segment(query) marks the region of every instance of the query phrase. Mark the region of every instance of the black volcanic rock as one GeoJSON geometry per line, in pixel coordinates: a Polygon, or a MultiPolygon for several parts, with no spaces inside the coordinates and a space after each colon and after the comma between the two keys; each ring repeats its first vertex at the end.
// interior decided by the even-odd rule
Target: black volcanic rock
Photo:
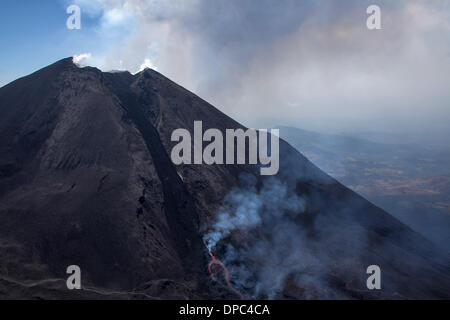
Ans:
{"type": "MultiPolygon", "coordinates": [[[[211,222],[227,194],[241,187],[241,175],[254,176],[260,189],[269,180],[260,176],[257,166],[219,165],[173,165],[170,159],[172,130],[184,127],[193,133],[194,120],[202,120],[204,129],[212,128],[225,129],[243,127],[198,97],[149,68],[135,76],[127,72],[104,73],[94,68],[78,68],[69,57],[0,89],[0,262],[0,298],[172,298],[234,298],[222,284],[211,281],[207,272],[208,257],[201,230],[211,222]],[[74,264],[81,266],[84,291],[68,291],[65,285],[66,267],[74,264]]],[[[303,283],[290,274],[277,298],[450,298],[449,256],[386,213],[324,174],[285,142],[280,141],[281,166],[277,178],[307,201],[302,214],[294,216],[289,223],[302,231],[301,241],[316,264],[327,266],[321,272],[320,283],[303,283]],[[375,292],[366,289],[366,267],[377,263],[382,269],[383,290],[375,292]]],[[[250,270],[257,270],[264,261],[255,259],[250,270]]],[[[263,231],[271,230],[263,226],[261,238],[272,237],[263,231]]],[[[302,257],[297,257],[299,265],[307,263],[302,257]]],[[[240,244],[251,247],[250,239],[240,244]]]]}

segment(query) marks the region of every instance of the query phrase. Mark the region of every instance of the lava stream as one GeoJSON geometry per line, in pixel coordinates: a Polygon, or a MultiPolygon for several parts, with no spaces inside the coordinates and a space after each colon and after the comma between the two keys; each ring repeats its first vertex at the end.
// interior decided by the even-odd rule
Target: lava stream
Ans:
{"type": "Polygon", "coordinates": [[[222,262],[215,258],[211,251],[210,253],[209,253],[212,259],[208,266],[208,271],[213,278],[214,279],[216,278],[215,277],[218,272],[218,268],[213,268],[214,265],[217,266],[223,270],[224,276],[228,289],[238,295],[240,299],[244,299],[243,295],[237,290],[233,287],[230,281],[230,275],[228,270],[224,264],[222,262]]]}

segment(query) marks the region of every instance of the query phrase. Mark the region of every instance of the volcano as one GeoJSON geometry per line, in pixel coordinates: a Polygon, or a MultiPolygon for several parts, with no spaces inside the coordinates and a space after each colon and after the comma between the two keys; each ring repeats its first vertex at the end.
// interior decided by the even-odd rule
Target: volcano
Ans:
{"type": "Polygon", "coordinates": [[[280,169],[276,177],[261,177],[257,165],[174,165],[170,158],[172,131],[182,127],[193,133],[194,121],[202,121],[204,128],[230,129],[245,128],[202,99],[153,70],[147,69],[135,75],[125,72],[106,73],[91,67],[80,68],[67,58],[0,88],[0,298],[41,299],[235,299],[235,295],[220,278],[212,280],[207,270],[211,260],[204,238],[221,217],[233,216],[236,207],[243,208],[244,215],[254,209],[244,207],[252,201],[259,203],[257,214],[260,220],[249,229],[234,228],[217,242],[214,254],[229,268],[232,285],[248,298],[303,299],[337,298],[342,299],[450,299],[450,257],[426,239],[324,173],[286,142],[280,140],[280,169]],[[68,290],[66,268],[71,265],[81,266],[82,290],[68,290]],[[367,269],[372,264],[381,268],[381,290],[371,290],[366,287],[367,269]]]}

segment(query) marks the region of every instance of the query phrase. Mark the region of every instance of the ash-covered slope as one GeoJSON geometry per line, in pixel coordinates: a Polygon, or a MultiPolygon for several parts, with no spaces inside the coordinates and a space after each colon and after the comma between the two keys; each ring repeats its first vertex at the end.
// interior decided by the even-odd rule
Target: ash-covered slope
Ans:
{"type": "Polygon", "coordinates": [[[203,120],[203,129],[216,128],[223,130],[243,127],[206,102],[151,69],[135,75],[127,73],[104,73],[94,68],[79,68],[69,59],[64,59],[27,77],[18,80],[0,89],[0,270],[0,298],[235,298],[221,282],[213,282],[207,273],[208,255],[202,237],[217,232],[221,233],[214,251],[230,268],[233,283],[246,297],[273,298],[450,298],[449,258],[426,240],[387,214],[327,176],[286,143],[280,143],[280,173],[275,177],[261,178],[257,166],[219,165],[173,165],[170,159],[172,130],[184,127],[193,133],[194,120],[203,120]],[[81,266],[83,290],[70,291],[65,287],[66,267],[73,264],[81,266]],[[366,267],[373,264],[380,265],[382,272],[382,291],[369,291],[366,286],[366,267]],[[235,223],[225,228],[217,221],[232,221],[236,217],[243,218],[254,217],[253,224],[235,223]]]}

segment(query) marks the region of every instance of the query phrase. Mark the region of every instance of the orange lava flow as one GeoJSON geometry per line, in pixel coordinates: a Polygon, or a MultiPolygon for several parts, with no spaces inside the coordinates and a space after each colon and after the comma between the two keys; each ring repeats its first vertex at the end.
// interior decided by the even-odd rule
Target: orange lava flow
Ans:
{"type": "Polygon", "coordinates": [[[243,295],[237,290],[233,287],[230,281],[230,277],[229,272],[225,265],[222,262],[215,258],[211,251],[210,253],[209,253],[212,259],[208,266],[208,271],[212,277],[214,279],[220,268],[222,269],[224,275],[225,281],[229,290],[236,294],[240,299],[244,299],[243,295]],[[212,267],[216,265],[216,268],[212,267]]]}

